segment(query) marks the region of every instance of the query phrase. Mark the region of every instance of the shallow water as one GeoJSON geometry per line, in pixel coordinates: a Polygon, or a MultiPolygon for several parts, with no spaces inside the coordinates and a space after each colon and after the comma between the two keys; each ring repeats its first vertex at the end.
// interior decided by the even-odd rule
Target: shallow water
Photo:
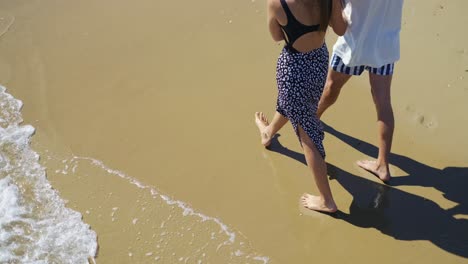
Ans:
{"type": "MultiPolygon", "coordinates": [[[[97,255],[97,235],[87,224],[81,221],[81,214],[65,207],[65,203],[46,179],[46,169],[39,164],[39,156],[30,148],[30,139],[34,133],[34,127],[27,125],[20,125],[22,119],[20,111],[22,103],[7,93],[4,88],[0,86],[0,108],[2,126],[0,133],[1,150],[0,155],[0,189],[2,190],[0,198],[0,224],[2,231],[0,235],[0,263],[87,263],[97,255]]],[[[89,181],[99,173],[108,178],[119,178],[125,180],[127,184],[139,189],[139,198],[132,199],[139,210],[131,214],[132,219],[128,219],[128,215],[120,217],[122,211],[130,208],[113,207],[110,214],[111,222],[126,221],[132,223],[137,240],[141,240],[153,249],[143,254],[139,248],[135,253],[131,247],[128,248],[129,261],[160,261],[164,263],[180,262],[185,263],[269,263],[269,258],[255,253],[241,234],[233,231],[218,218],[207,216],[195,210],[185,203],[174,199],[159,192],[156,188],[146,185],[120,171],[107,167],[103,162],[93,158],[76,156],[60,161],[61,166],[55,172],[75,178],[79,181],[89,181]],[[152,232],[142,234],[145,225],[152,232]]],[[[55,155],[48,152],[46,165],[59,161],[55,155]]],[[[85,214],[90,214],[90,210],[86,210],[85,214]]]]}

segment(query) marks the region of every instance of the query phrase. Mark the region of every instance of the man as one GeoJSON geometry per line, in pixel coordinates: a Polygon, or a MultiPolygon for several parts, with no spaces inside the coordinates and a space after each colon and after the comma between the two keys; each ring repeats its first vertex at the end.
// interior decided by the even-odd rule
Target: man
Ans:
{"type": "Polygon", "coordinates": [[[386,182],[390,180],[389,163],[388,159],[392,143],[394,127],[394,119],[392,107],[390,90],[394,67],[394,63],[400,58],[400,44],[399,35],[401,27],[403,0],[345,0],[351,4],[346,5],[345,12],[349,20],[348,29],[344,36],[339,37],[334,47],[327,80],[317,113],[319,118],[337,99],[343,86],[354,75],[360,75],[364,70],[368,71],[372,94],[377,113],[377,121],[379,140],[379,153],[376,161],[364,160],[356,162],[360,167],[378,176],[382,181],[386,182]]]}

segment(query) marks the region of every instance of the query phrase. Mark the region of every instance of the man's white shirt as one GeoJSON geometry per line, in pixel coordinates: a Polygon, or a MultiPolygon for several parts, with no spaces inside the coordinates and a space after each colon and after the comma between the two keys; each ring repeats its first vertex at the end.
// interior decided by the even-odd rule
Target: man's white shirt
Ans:
{"type": "Polygon", "coordinates": [[[334,53],[340,57],[345,65],[350,67],[363,65],[373,67],[380,67],[384,65],[396,62],[400,57],[400,35],[402,14],[403,0],[344,0],[345,7],[344,11],[349,23],[348,28],[345,34],[339,38],[333,48],[334,53]]]}

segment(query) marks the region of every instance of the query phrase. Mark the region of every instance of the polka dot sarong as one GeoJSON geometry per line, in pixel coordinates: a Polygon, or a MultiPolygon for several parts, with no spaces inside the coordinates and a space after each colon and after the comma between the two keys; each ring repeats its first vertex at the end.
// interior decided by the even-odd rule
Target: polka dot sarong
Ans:
{"type": "Polygon", "coordinates": [[[329,57],[327,48],[324,43],[321,47],[306,53],[301,53],[284,47],[278,59],[277,64],[276,78],[278,87],[277,112],[289,119],[292,124],[297,136],[299,137],[298,126],[300,125],[314,143],[323,158],[325,157],[325,151],[323,145],[324,134],[321,123],[316,114],[318,107],[318,103],[322,94],[326,79],[328,68],[328,63],[329,57]]]}

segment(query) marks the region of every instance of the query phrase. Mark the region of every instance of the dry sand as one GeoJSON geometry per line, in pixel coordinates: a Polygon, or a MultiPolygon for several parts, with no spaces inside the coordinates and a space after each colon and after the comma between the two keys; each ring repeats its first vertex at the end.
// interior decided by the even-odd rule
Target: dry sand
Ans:
{"type": "MultiPolygon", "coordinates": [[[[392,172],[396,181],[394,186],[385,186],[353,164],[355,160],[375,154],[376,134],[375,113],[366,76],[355,78],[346,86],[337,104],[323,116],[329,126],[325,142],[333,189],[341,214],[336,218],[299,209],[299,197],[304,192],[316,192],[312,177],[303,162],[299,145],[290,125],[285,126],[272,151],[261,148],[252,113],[260,110],[272,115],[276,98],[274,74],[276,60],[280,47],[270,40],[265,22],[264,1],[139,1],[108,0],[98,1],[18,0],[0,3],[0,80],[14,96],[24,102],[23,114],[25,121],[38,129],[32,145],[41,155],[50,180],[70,207],[79,211],[99,236],[98,263],[152,263],[159,259],[161,263],[180,262],[175,256],[188,256],[207,242],[205,263],[224,263],[229,252],[218,251],[205,231],[219,228],[191,220],[177,208],[169,207],[151,197],[154,190],[187,203],[198,212],[218,218],[239,236],[236,241],[245,244],[244,252],[270,257],[270,263],[467,263],[467,238],[460,235],[468,229],[468,197],[465,192],[468,180],[468,139],[468,37],[466,33],[468,3],[464,0],[406,0],[401,38],[401,61],[397,64],[392,90],[396,124],[393,149],[392,172]],[[200,236],[192,245],[177,230],[180,225],[192,226],[200,236]],[[91,157],[104,163],[108,171],[79,156],[91,157]],[[169,232],[173,238],[162,241],[163,232],[169,232]],[[131,179],[137,179],[145,188],[137,188],[131,179]]],[[[330,51],[334,38],[330,32],[328,44],[330,51]]]]}

